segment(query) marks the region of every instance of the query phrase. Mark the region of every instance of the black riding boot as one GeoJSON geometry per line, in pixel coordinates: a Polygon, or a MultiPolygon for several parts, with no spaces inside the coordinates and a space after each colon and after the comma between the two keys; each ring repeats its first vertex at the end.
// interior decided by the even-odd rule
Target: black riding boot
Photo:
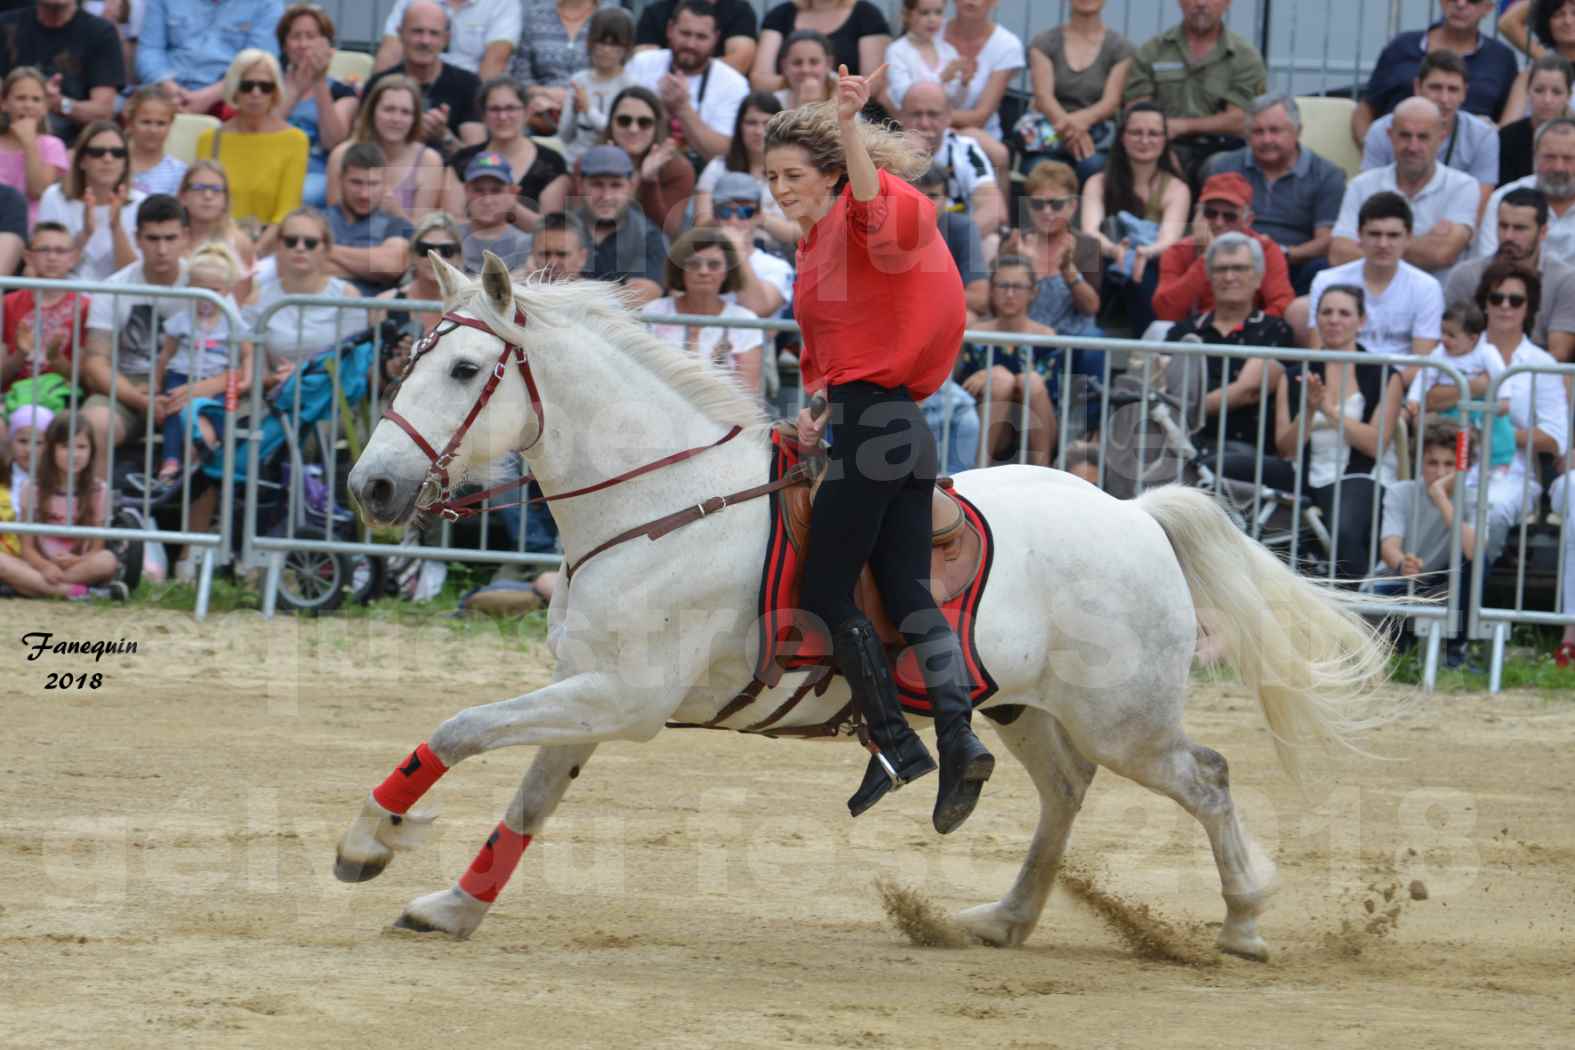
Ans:
{"type": "Polygon", "coordinates": [[[922,644],[922,656],[918,662],[927,687],[934,715],[940,761],[940,781],[932,822],[938,833],[947,834],[959,827],[972,813],[980,795],[983,784],[993,774],[994,758],[972,731],[970,725],[972,705],[966,686],[963,656],[955,635],[949,630],[922,644]]]}
{"type": "Polygon", "coordinates": [[[838,669],[849,682],[853,697],[876,744],[880,748],[881,757],[872,756],[860,787],[848,801],[851,816],[857,817],[872,806],[889,791],[935,770],[937,766],[923,743],[905,719],[882,645],[869,621],[862,616],[842,624],[833,635],[833,655],[838,669]],[[881,760],[882,756],[890,765],[890,773],[881,760]]]}

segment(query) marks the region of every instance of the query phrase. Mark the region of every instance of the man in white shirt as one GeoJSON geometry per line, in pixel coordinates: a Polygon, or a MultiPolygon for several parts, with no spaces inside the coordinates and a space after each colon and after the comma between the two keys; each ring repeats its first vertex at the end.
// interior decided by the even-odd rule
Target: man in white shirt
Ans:
{"type": "MultiPolygon", "coordinates": [[[[1454,51],[1434,50],[1424,56],[1413,85],[1416,95],[1433,101],[1439,108],[1444,127],[1439,158],[1444,165],[1468,173],[1481,184],[1482,197],[1488,196],[1499,181],[1499,131],[1490,121],[1461,109],[1467,94],[1468,72],[1463,60],[1454,51]]],[[[1365,172],[1393,163],[1395,157],[1390,135],[1394,114],[1389,114],[1374,122],[1367,132],[1361,166],[1365,172]]]]}
{"type": "Polygon", "coordinates": [[[675,8],[667,29],[668,49],[640,52],[629,59],[625,71],[633,81],[657,93],[681,126],[688,145],[706,160],[724,154],[730,145],[740,104],[749,93],[748,80],[713,54],[720,34],[714,6],[704,0],[683,0],[675,8]]]}
{"type": "Polygon", "coordinates": [[[1481,200],[1480,185],[1471,176],[1438,163],[1438,149],[1444,127],[1438,107],[1428,99],[1412,97],[1397,105],[1389,132],[1396,159],[1394,164],[1360,174],[1349,182],[1332,236],[1329,258],[1332,265],[1347,264],[1363,255],[1358,240],[1358,217],[1365,201],[1378,192],[1396,192],[1406,199],[1412,213],[1413,233],[1404,260],[1442,280],[1470,245],[1481,200]]]}
{"type": "MultiPolygon", "coordinates": [[[[1559,116],[1549,120],[1538,130],[1534,147],[1534,174],[1511,182],[1502,187],[1490,198],[1486,215],[1497,215],[1502,200],[1510,192],[1521,187],[1533,187],[1543,192],[1550,210],[1547,233],[1542,249],[1561,261],[1575,263],[1575,201],[1575,117],[1559,116]]],[[[1485,222],[1475,241],[1473,252],[1474,256],[1492,256],[1499,246],[1497,224],[1485,222]]]]}
{"type": "MultiPolygon", "coordinates": [[[[999,227],[1007,223],[1006,208],[994,168],[984,150],[974,140],[957,134],[951,127],[953,108],[943,86],[937,83],[920,83],[912,86],[905,95],[899,117],[903,128],[928,150],[935,164],[946,173],[949,208],[968,216],[993,246],[999,227]]],[[[986,247],[987,258],[993,255],[993,247],[986,247]]]]}
{"type": "MultiPolygon", "coordinates": [[[[439,0],[448,19],[448,47],[441,55],[441,61],[476,74],[482,81],[507,73],[516,43],[521,36],[523,4],[518,0],[439,0]]],[[[404,58],[400,35],[406,9],[413,0],[396,0],[387,17],[374,63],[374,71],[381,72],[398,64],[404,58]]]]}

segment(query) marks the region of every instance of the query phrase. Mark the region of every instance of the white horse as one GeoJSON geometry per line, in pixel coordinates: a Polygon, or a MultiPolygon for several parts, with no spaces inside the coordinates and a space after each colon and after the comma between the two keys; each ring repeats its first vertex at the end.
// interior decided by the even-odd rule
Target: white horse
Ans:
{"type": "MultiPolygon", "coordinates": [[[[1203,492],[1169,486],[1124,503],[1065,473],[1034,467],[998,467],[958,475],[956,489],[983,510],[998,544],[977,624],[980,653],[1000,689],[983,707],[1022,712],[995,732],[1030,773],[1041,799],[1038,825],[1020,874],[1002,900],[961,912],[961,925],[986,943],[1017,946],[1030,936],[1051,889],[1075,815],[1097,767],[1104,766],[1178,802],[1202,824],[1213,847],[1227,910],[1217,946],[1253,960],[1268,958],[1256,921],[1275,885],[1275,866],[1241,827],[1229,792],[1226,760],[1182,730],[1184,700],[1202,618],[1210,642],[1258,697],[1286,768],[1294,777],[1299,746],[1339,741],[1370,724],[1348,716],[1346,704],[1382,680],[1387,654],[1341,594],[1300,578],[1239,532],[1203,492]]],[[[403,427],[414,429],[435,450],[475,415],[447,467],[457,478],[520,448],[545,493],[558,494],[622,474],[679,449],[710,445],[736,425],[748,428],[738,439],[624,483],[552,504],[570,564],[619,533],[686,507],[766,481],[770,444],[760,411],[727,378],[647,333],[607,284],[513,285],[504,266],[490,255],[479,283],[433,257],[448,312],[480,323],[451,330],[423,348],[393,402],[403,424],[379,423],[349,481],[368,516],[386,522],[408,521],[432,483],[430,457],[403,427]],[[540,393],[539,403],[505,351],[516,343],[540,393]],[[475,414],[479,389],[496,373],[496,394],[475,414]]],[[[518,697],[466,709],[439,726],[426,745],[445,769],[486,750],[521,745],[541,746],[501,822],[521,848],[537,834],[602,740],[650,740],[669,720],[702,724],[717,715],[752,677],[754,617],[767,537],[769,500],[755,498],[653,540],[638,537],[586,560],[551,602],[549,640],[557,662],[553,684],[518,697]]],[[[388,810],[370,797],[339,844],[336,871],[347,882],[372,877],[399,851],[419,844],[427,818],[388,810]]],[[[478,927],[492,903],[456,885],[411,901],[397,924],[465,938],[478,927]]],[[[849,700],[840,678],[823,697],[808,697],[781,726],[824,723],[849,700]]],[[[803,676],[793,673],[725,724],[745,727],[780,704],[803,676]]]]}

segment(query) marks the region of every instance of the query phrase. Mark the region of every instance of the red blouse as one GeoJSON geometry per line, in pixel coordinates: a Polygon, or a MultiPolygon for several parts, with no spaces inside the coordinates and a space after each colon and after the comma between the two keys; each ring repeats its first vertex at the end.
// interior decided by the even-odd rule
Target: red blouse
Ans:
{"type": "Polygon", "coordinates": [[[960,273],[937,227],[932,202],[907,183],[885,171],[879,171],[880,194],[869,202],[857,202],[848,186],[831,209],[799,243],[793,310],[805,337],[800,366],[806,393],[819,393],[827,386],[863,380],[888,388],[905,387],[917,401],[932,395],[952,373],[966,323],[966,302],[960,273]]]}

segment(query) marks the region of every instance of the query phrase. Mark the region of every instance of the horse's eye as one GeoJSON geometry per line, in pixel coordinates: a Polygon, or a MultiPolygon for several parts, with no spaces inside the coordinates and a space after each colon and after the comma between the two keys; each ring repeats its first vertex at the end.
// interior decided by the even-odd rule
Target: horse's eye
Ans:
{"type": "Polygon", "coordinates": [[[466,361],[456,361],[451,368],[450,377],[458,381],[467,381],[479,374],[480,368],[476,364],[466,361]]]}

